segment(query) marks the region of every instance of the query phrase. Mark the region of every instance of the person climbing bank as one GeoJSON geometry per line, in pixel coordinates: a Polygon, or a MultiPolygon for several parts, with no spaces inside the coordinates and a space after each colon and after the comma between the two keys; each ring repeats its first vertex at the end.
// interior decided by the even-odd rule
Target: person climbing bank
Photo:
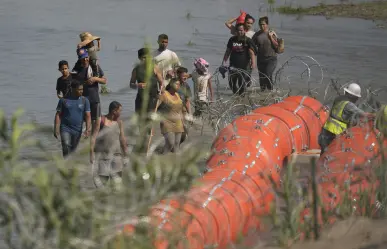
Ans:
{"type": "Polygon", "coordinates": [[[361,118],[365,118],[372,119],[376,115],[369,113],[367,113],[357,107],[355,104],[360,97],[361,99],[361,89],[359,85],[355,83],[350,83],[347,88],[344,88],[344,95],[339,96],[334,100],[328,119],[324,125],[318,138],[318,142],[321,148],[321,156],[325,151],[326,149],[333,140],[350,126],[353,126],[357,124],[361,118]]]}

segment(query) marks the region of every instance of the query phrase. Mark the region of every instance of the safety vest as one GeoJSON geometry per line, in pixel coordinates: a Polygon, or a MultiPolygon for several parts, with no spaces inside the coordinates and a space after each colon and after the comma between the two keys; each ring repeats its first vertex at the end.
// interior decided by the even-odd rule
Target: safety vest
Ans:
{"type": "Polygon", "coordinates": [[[349,102],[350,101],[340,101],[336,103],[335,103],[331,110],[330,115],[323,128],[332,133],[336,135],[342,134],[341,133],[345,130],[346,130],[348,125],[346,121],[344,121],[342,117],[343,111],[345,107],[349,102]]]}

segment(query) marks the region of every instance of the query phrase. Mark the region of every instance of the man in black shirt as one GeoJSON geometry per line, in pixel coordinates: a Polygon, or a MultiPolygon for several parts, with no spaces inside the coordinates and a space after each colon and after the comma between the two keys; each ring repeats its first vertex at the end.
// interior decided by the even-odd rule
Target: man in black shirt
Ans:
{"type": "Polygon", "coordinates": [[[69,69],[68,62],[64,60],[61,60],[58,65],[58,70],[61,72],[62,76],[57,79],[56,89],[58,98],[63,98],[67,97],[71,95],[71,89],[72,77],[69,71],[69,69]]]}
{"type": "MultiPolygon", "coordinates": [[[[99,84],[107,84],[107,80],[105,77],[103,71],[98,64],[98,72],[94,72],[89,62],[89,58],[87,50],[83,47],[84,48],[77,49],[78,58],[81,63],[81,68],[73,68],[73,72],[75,73],[77,79],[84,83],[84,88],[83,95],[89,100],[90,104],[92,125],[91,148],[94,148],[95,139],[99,132],[100,125],[101,119],[101,110],[99,92],[99,84]]],[[[93,157],[89,159],[93,162],[93,157]]]]}
{"type": "MultiPolygon", "coordinates": [[[[230,67],[247,71],[249,70],[249,66],[252,70],[256,67],[255,60],[256,49],[251,39],[245,36],[245,30],[243,24],[236,24],[237,35],[230,38],[227,44],[227,49],[224,56],[223,64],[227,62],[227,61],[230,56],[230,67]]],[[[250,76],[248,72],[238,72],[232,69],[229,75],[229,83],[232,90],[234,94],[239,92],[239,96],[245,92],[246,85],[250,80],[249,78],[250,76]]]]}

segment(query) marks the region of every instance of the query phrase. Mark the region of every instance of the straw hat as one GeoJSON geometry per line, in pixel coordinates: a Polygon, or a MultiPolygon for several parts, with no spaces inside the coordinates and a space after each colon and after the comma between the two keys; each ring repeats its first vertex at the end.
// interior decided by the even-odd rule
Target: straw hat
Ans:
{"type": "Polygon", "coordinates": [[[100,40],[101,38],[97,36],[93,36],[90,32],[84,32],[79,35],[79,36],[82,42],[86,40],[94,41],[95,40],[100,40]]]}

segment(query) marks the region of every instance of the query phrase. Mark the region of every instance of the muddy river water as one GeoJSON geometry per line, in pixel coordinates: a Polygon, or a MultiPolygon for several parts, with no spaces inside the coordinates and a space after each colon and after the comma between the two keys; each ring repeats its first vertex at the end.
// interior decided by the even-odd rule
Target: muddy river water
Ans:
{"type": "MultiPolygon", "coordinates": [[[[130,74],[132,66],[137,60],[137,52],[146,38],[155,47],[158,33],[167,33],[170,38],[170,48],[176,52],[186,67],[191,68],[194,57],[203,57],[211,63],[211,68],[215,69],[220,63],[230,34],[224,25],[225,20],[238,14],[241,7],[256,17],[268,14],[271,27],[286,40],[286,52],[279,56],[279,65],[295,55],[308,55],[313,57],[326,68],[331,75],[337,75],[345,79],[354,79],[364,84],[384,85],[387,53],[386,45],[387,35],[386,30],[377,28],[374,22],[356,19],[340,18],[327,19],[319,16],[301,17],[281,15],[268,11],[267,1],[245,0],[241,1],[221,0],[88,0],[81,1],[37,0],[28,1],[16,0],[3,0],[0,6],[0,107],[9,115],[20,106],[26,110],[26,119],[33,119],[42,124],[52,124],[57,100],[55,90],[56,80],[59,75],[57,64],[60,59],[68,60],[72,66],[76,59],[75,45],[78,41],[78,34],[86,30],[102,37],[102,50],[99,55],[101,65],[108,79],[108,85],[112,93],[102,97],[103,112],[107,112],[107,106],[111,100],[117,100],[124,105],[123,115],[128,116],[133,112],[134,106],[135,91],[128,88],[130,74]]],[[[318,4],[317,1],[298,0],[292,2],[293,6],[318,4]]],[[[295,80],[291,87],[302,88],[306,86],[295,80]]],[[[291,2],[282,0],[275,5],[288,4],[291,2]]],[[[301,65],[290,70],[302,72],[301,65]]],[[[332,0],[324,3],[336,3],[332,0]]],[[[220,83],[226,85],[226,80],[220,83]]]]}

